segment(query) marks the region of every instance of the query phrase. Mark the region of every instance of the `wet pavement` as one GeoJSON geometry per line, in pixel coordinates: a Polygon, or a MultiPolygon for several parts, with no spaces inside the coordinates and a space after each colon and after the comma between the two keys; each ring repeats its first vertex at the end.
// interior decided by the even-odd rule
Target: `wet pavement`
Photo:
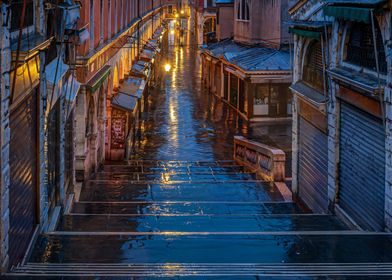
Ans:
{"type": "Polygon", "coordinates": [[[289,150],[291,128],[286,125],[249,125],[242,121],[229,107],[212,96],[202,92],[200,85],[200,67],[196,50],[189,48],[170,47],[169,58],[174,63],[173,72],[166,75],[163,90],[151,92],[149,107],[140,126],[140,134],[131,160],[122,162],[108,162],[97,175],[83,186],[79,199],[68,213],[61,218],[55,230],[39,236],[26,263],[14,269],[8,277],[50,279],[282,279],[391,279],[392,271],[392,244],[390,235],[381,233],[369,233],[350,230],[333,215],[315,215],[306,211],[294,203],[285,200],[273,184],[260,181],[255,175],[232,161],[233,136],[238,134],[289,150]]]}

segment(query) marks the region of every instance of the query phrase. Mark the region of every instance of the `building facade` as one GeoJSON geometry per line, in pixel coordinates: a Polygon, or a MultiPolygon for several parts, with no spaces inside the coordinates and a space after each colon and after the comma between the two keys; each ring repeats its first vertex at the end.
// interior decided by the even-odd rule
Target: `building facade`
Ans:
{"type": "Polygon", "coordinates": [[[81,184],[94,173],[109,155],[112,135],[112,101],[119,93],[119,89],[124,89],[133,64],[137,63],[141,54],[155,37],[161,37],[156,32],[162,25],[170,1],[112,0],[53,1],[35,0],[2,1],[0,18],[1,68],[0,92],[1,96],[1,143],[2,151],[0,161],[1,170],[0,231],[0,257],[2,272],[22,262],[29,245],[36,233],[53,229],[60,214],[73,200],[77,200],[81,184]]]}
{"type": "Polygon", "coordinates": [[[241,1],[217,1],[218,27],[217,34],[220,41],[204,47],[202,53],[202,78],[205,89],[221,98],[238,111],[243,118],[250,121],[281,120],[291,120],[291,95],[289,89],[292,79],[291,74],[290,49],[287,31],[283,31],[288,16],[287,12],[289,1],[241,1]],[[270,22],[270,13],[275,15],[276,22],[270,22]],[[227,24],[231,19],[233,24],[227,24]]]}
{"type": "Polygon", "coordinates": [[[389,40],[391,27],[389,7],[389,1],[325,1],[321,3],[310,1],[300,1],[289,10],[294,20],[291,24],[291,31],[294,35],[294,75],[292,89],[294,96],[293,123],[293,190],[298,198],[316,213],[335,212],[354,227],[366,230],[375,231],[391,230],[391,190],[390,173],[391,167],[390,130],[391,94],[390,81],[392,76],[389,40]]]}

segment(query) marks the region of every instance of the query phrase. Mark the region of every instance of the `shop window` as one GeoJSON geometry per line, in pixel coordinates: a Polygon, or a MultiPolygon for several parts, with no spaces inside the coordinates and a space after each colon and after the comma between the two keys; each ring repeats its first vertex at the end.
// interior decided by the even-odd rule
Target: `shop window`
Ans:
{"type": "MultiPolygon", "coordinates": [[[[347,45],[346,56],[346,61],[353,64],[375,71],[377,71],[373,40],[372,24],[356,23],[351,27],[349,38],[347,45]]],[[[378,55],[379,64],[380,72],[385,74],[387,71],[387,65],[385,53],[381,32],[376,22],[375,27],[376,43],[378,55]]]]}
{"type": "Polygon", "coordinates": [[[321,92],[325,91],[324,90],[323,61],[323,57],[321,45],[321,41],[314,41],[309,47],[307,51],[305,63],[303,69],[303,78],[302,76],[303,81],[307,83],[311,87],[321,92]]]}
{"type": "Polygon", "coordinates": [[[262,115],[268,115],[269,113],[269,105],[268,107],[269,101],[269,85],[267,84],[256,85],[254,96],[254,114],[255,116],[262,115]]]}
{"type": "Polygon", "coordinates": [[[230,75],[230,102],[233,106],[237,108],[238,94],[238,81],[239,79],[234,75],[230,75]]]}
{"type": "Polygon", "coordinates": [[[237,3],[237,19],[242,20],[250,20],[250,12],[249,14],[250,9],[249,8],[250,4],[250,0],[239,0],[237,3]]]}
{"type": "MultiPolygon", "coordinates": [[[[24,5],[23,1],[12,1],[11,6],[11,31],[15,31],[20,29],[21,21],[23,6],[24,5]]],[[[23,24],[23,28],[25,28],[33,25],[34,23],[34,9],[33,0],[26,0],[26,4],[25,15],[23,24]]]]}

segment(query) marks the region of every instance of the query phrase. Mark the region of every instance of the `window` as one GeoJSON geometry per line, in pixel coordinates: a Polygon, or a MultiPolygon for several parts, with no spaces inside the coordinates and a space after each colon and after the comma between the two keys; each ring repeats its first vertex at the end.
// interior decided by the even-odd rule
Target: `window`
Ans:
{"type": "MultiPolygon", "coordinates": [[[[352,26],[347,45],[346,61],[359,66],[375,71],[377,70],[374,50],[373,39],[373,35],[372,28],[371,24],[360,23],[356,23],[352,26]]],[[[376,22],[375,24],[376,30],[376,41],[378,56],[380,72],[385,74],[387,71],[387,65],[381,32],[376,22]]]]}
{"type": "Polygon", "coordinates": [[[237,19],[242,20],[250,20],[249,8],[250,4],[250,0],[239,0],[237,4],[237,19]]]}
{"type": "Polygon", "coordinates": [[[321,45],[321,41],[314,41],[309,47],[306,54],[304,67],[303,68],[303,75],[302,80],[311,87],[322,92],[324,91],[324,83],[323,58],[321,45]]]}
{"type": "MultiPolygon", "coordinates": [[[[11,31],[15,31],[20,29],[23,6],[24,5],[23,1],[12,1],[11,6],[11,31]]],[[[23,27],[24,28],[31,26],[34,24],[34,9],[33,0],[26,0],[26,6],[23,27]]]]}

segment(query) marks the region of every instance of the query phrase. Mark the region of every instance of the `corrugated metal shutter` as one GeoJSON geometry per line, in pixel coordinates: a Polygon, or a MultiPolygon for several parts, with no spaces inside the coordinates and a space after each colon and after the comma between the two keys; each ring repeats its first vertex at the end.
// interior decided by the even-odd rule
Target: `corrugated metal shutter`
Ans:
{"type": "Polygon", "coordinates": [[[10,201],[10,222],[9,245],[9,251],[10,265],[15,265],[21,262],[26,251],[35,229],[36,223],[37,188],[36,169],[37,153],[36,155],[37,141],[37,91],[35,90],[12,111],[10,117],[10,189],[9,197],[10,201]]]}
{"type": "Polygon", "coordinates": [[[340,184],[339,193],[339,206],[358,223],[358,225],[367,230],[384,230],[385,180],[385,147],[383,126],[381,120],[348,104],[342,102],[341,107],[340,148],[340,165],[339,180],[340,184]]]}
{"type": "Polygon", "coordinates": [[[59,130],[60,106],[60,102],[56,102],[52,109],[49,113],[48,119],[47,138],[46,147],[47,151],[48,163],[46,167],[47,169],[48,198],[49,205],[49,209],[53,209],[59,201],[59,171],[60,167],[59,165],[60,161],[59,146],[60,139],[59,130]]]}
{"type": "Polygon", "coordinates": [[[300,116],[299,125],[299,172],[298,177],[299,197],[314,213],[326,213],[328,209],[328,189],[327,185],[328,173],[328,158],[327,135],[304,119],[300,116]]]}

